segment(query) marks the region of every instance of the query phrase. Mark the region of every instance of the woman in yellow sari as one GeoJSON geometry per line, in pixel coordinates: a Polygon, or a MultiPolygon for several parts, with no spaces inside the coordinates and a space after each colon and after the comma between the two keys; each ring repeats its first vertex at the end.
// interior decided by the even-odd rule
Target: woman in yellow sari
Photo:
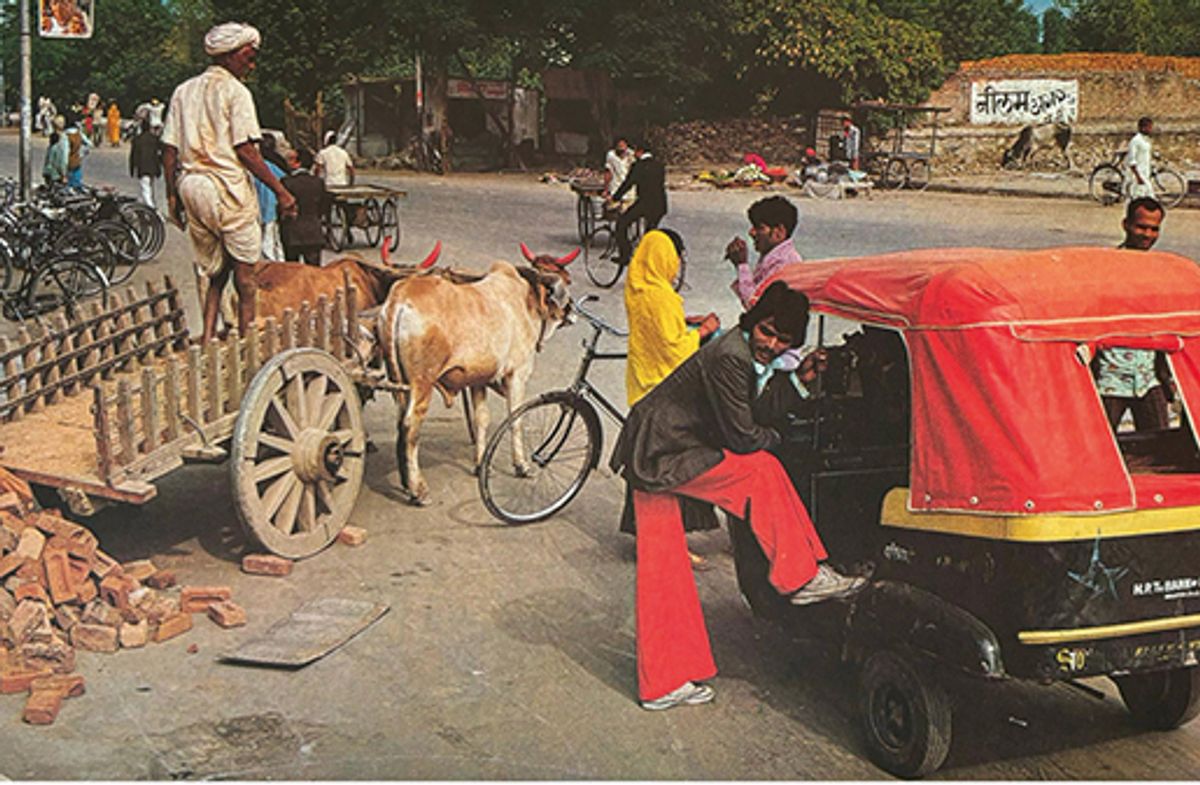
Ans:
{"type": "Polygon", "coordinates": [[[678,273],[683,249],[679,235],[669,229],[648,231],[635,251],[628,268],[624,294],[629,331],[626,385],[628,404],[632,405],[651,390],[699,347],[701,340],[714,333],[720,325],[716,315],[711,313],[699,320],[699,327],[694,329],[688,324],[696,320],[685,316],[682,298],[671,285],[678,273]]]}
{"type": "MultiPolygon", "coordinates": [[[[686,317],[682,297],[672,288],[684,250],[682,238],[670,229],[647,231],[634,253],[628,267],[624,294],[629,332],[627,356],[626,385],[628,403],[631,407],[698,349],[701,342],[719,329],[719,318],[711,312],[703,317],[686,317]]],[[[684,529],[688,532],[716,529],[719,525],[711,504],[684,497],[682,504],[684,529]]],[[[630,493],[627,487],[625,508],[619,530],[633,535],[635,527],[630,493]]],[[[706,569],[708,565],[705,559],[689,550],[689,556],[695,568],[706,569]]]]}
{"type": "Polygon", "coordinates": [[[121,138],[121,128],[120,123],[121,115],[116,101],[110,103],[107,113],[107,135],[111,146],[118,146],[121,138]]]}

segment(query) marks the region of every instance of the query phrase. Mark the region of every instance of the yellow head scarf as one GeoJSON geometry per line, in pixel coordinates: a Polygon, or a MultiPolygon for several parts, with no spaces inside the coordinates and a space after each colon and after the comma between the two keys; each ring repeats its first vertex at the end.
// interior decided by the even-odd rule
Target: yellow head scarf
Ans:
{"type": "Polygon", "coordinates": [[[625,288],[625,301],[629,331],[626,385],[628,402],[630,406],[650,391],[699,347],[699,333],[686,326],[682,298],[672,289],[672,282],[679,269],[679,257],[670,238],[661,231],[654,230],[647,233],[638,246],[628,267],[625,288]]]}

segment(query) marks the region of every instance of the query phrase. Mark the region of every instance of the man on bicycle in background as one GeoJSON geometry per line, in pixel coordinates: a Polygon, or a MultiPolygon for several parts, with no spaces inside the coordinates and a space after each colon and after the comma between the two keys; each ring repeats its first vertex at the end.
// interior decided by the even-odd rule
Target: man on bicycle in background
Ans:
{"type": "Polygon", "coordinates": [[[665,167],[662,162],[654,158],[644,141],[634,145],[637,158],[624,181],[612,196],[613,201],[619,202],[631,188],[637,187],[637,199],[632,206],[621,214],[616,224],[616,238],[618,249],[618,264],[626,265],[632,256],[632,244],[628,231],[635,221],[645,218],[645,231],[657,228],[660,222],[667,212],[667,199],[665,185],[665,167]]]}
{"type": "MultiPolygon", "coordinates": [[[[611,199],[611,195],[622,186],[632,166],[636,159],[634,151],[630,148],[626,138],[622,136],[617,136],[614,141],[613,147],[607,152],[605,162],[605,195],[611,199]]],[[[628,193],[623,201],[630,201],[628,193]]]]}
{"type": "Polygon", "coordinates": [[[1155,194],[1151,179],[1152,157],[1152,147],[1150,139],[1153,129],[1153,120],[1148,117],[1141,117],[1138,122],[1138,132],[1129,140],[1125,163],[1126,168],[1131,179],[1125,198],[1130,201],[1145,197],[1154,198],[1155,194]]]}

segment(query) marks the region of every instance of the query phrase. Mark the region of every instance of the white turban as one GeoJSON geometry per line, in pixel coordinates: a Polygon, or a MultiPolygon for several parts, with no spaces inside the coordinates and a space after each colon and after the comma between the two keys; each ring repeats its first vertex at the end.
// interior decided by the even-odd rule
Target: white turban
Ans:
{"type": "Polygon", "coordinates": [[[257,48],[260,44],[261,38],[259,31],[252,26],[233,22],[218,24],[208,31],[204,39],[204,45],[206,54],[213,57],[235,51],[248,44],[252,45],[257,48]]]}

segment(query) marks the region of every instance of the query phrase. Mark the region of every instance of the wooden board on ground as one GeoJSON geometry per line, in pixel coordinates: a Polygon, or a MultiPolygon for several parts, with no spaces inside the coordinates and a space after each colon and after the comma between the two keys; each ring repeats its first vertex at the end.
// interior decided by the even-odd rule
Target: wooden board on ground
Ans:
{"type": "Polygon", "coordinates": [[[346,643],[387,613],[390,607],[385,604],[331,597],[325,597],[308,601],[289,616],[273,625],[262,635],[245,643],[235,651],[222,657],[222,661],[295,668],[302,667],[327,655],[346,643]]]}

